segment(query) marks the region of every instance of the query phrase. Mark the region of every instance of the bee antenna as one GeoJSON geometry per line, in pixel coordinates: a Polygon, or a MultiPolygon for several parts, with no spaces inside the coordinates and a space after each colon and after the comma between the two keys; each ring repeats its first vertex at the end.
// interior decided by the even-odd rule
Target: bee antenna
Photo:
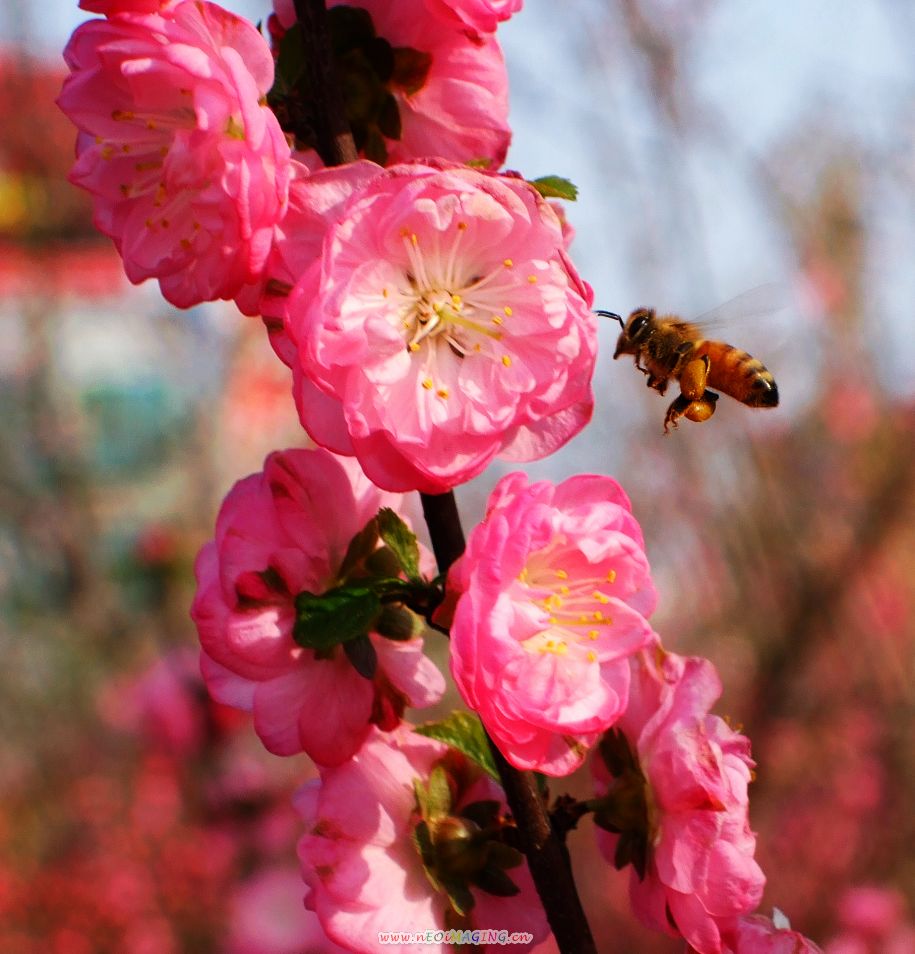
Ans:
{"type": "Polygon", "coordinates": [[[625,323],[621,316],[615,313],[610,312],[605,310],[600,310],[596,310],[596,314],[605,317],[610,318],[619,322],[621,327],[621,328],[625,329],[625,323]]]}

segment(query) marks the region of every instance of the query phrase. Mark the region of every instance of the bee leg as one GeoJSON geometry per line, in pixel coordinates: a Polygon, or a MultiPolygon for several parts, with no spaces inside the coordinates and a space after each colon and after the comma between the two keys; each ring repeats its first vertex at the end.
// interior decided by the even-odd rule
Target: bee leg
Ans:
{"type": "Polygon", "coordinates": [[[680,373],[679,379],[681,394],[692,401],[700,401],[703,397],[706,390],[706,383],[710,367],[710,360],[708,355],[703,355],[687,362],[680,373]]]}
{"type": "Polygon", "coordinates": [[[657,390],[659,394],[663,395],[666,391],[668,384],[668,377],[657,377],[649,373],[646,385],[650,388],[657,390]]]}
{"type": "Polygon", "coordinates": [[[712,391],[706,389],[698,399],[693,400],[683,394],[679,395],[670,405],[665,416],[664,425],[664,433],[668,435],[671,427],[677,429],[679,417],[684,417],[694,422],[702,422],[709,419],[713,415],[719,395],[712,391]]]}

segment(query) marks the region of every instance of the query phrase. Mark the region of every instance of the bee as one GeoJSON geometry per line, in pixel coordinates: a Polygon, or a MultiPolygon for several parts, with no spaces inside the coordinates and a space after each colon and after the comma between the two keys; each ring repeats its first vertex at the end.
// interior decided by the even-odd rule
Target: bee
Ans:
{"type": "MultiPolygon", "coordinates": [[[[614,359],[626,354],[633,355],[636,367],[647,375],[647,386],[664,395],[671,378],[679,383],[680,393],[668,407],[664,421],[664,433],[677,426],[680,417],[699,423],[713,416],[720,391],[751,407],[776,407],[779,402],[778,388],[771,372],[758,360],[745,351],[724,342],[705,337],[702,324],[687,322],[674,315],[657,315],[654,309],[638,308],[625,321],[616,313],[601,311],[596,313],[618,321],[622,329],[616,344],[614,359]]],[[[740,299],[768,290],[771,286],[763,286],[740,299]]]]}

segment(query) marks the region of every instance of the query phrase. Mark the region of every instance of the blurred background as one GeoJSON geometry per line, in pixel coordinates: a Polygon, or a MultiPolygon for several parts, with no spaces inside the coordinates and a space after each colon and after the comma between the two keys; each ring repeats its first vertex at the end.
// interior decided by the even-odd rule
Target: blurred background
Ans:
{"type": "MultiPolygon", "coordinates": [[[[720,336],[762,358],[779,381],[781,407],[753,411],[723,397],[712,421],[663,436],[664,399],[648,390],[629,359],[611,361],[617,325],[603,326],[594,423],[556,457],[527,469],[556,481],[584,469],[612,474],[626,486],[644,530],[662,602],[654,621],[668,649],[711,657],[726,687],[717,711],[750,735],[758,766],[750,813],[768,883],[764,910],[777,906],[832,954],[915,953],[915,614],[915,90],[915,6],[893,0],[806,0],[777,8],[760,0],[565,0],[528,0],[525,10],[499,29],[510,72],[514,142],[508,164],[531,178],[556,172],[577,183],[581,199],[567,211],[577,233],[572,256],[596,292],[596,306],[624,314],[643,304],[692,317],[761,284],[780,283],[787,307],[722,329],[720,336]]],[[[262,752],[245,718],[207,703],[196,669],[190,605],[193,555],[210,534],[220,499],[235,480],[257,469],[268,450],[301,443],[285,376],[258,324],[219,304],[177,313],[149,286],[130,288],[110,244],[92,231],[88,201],[66,182],[75,133],[53,104],[64,72],[59,51],[83,13],[62,0],[35,5],[7,0],[0,7],[0,323],[0,721],[0,954],[303,954],[325,950],[302,910],[289,792],[310,774],[306,760],[279,760],[262,752]]],[[[588,820],[570,840],[601,951],[675,952],[683,946],[640,929],[626,911],[627,875],[597,861],[588,820]]],[[[457,493],[467,528],[478,519],[490,487],[506,468],[496,467],[457,493]]],[[[223,4],[256,20],[266,18],[266,2],[223,4]]]]}

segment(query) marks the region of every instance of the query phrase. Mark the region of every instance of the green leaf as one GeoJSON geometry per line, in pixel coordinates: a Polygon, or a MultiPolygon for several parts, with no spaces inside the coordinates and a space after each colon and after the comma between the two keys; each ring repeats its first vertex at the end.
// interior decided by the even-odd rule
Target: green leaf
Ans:
{"type": "Polygon", "coordinates": [[[545,176],[534,180],[530,180],[530,184],[545,198],[559,198],[574,202],[578,195],[578,189],[570,180],[557,176],[545,176]]]}
{"type": "Polygon", "coordinates": [[[416,728],[416,732],[427,737],[439,740],[463,753],[498,782],[499,776],[485,732],[479,719],[475,714],[464,711],[455,711],[444,720],[434,723],[427,723],[416,728]]]}
{"type": "Polygon", "coordinates": [[[402,568],[408,579],[415,580],[420,579],[419,565],[419,549],[416,536],[407,526],[397,513],[389,508],[384,508],[379,511],[377,518],[380,536],[389,549],[395,554],[402,568]]]}
{"type": "Polygon", "coordinates": [[[374,590],[365,585],[344,585],[319,596],[304,591],[296,596],[297,617],[293,630],[293,636],[298,644],[308,649],[325,650],[365,635],[373,629],[382,605],[374,590]]]}

